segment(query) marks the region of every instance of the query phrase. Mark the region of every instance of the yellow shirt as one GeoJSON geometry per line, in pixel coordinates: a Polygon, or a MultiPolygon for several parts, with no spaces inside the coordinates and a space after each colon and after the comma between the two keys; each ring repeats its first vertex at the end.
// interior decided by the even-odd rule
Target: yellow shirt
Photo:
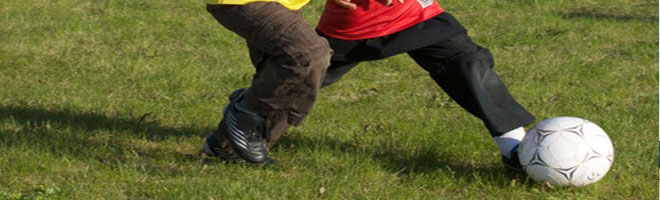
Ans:
{"type": "Polygon", "coordinates": [[[275,2],[279,3],[287,8],[291,10],[297,10],[301,9],[304,5],[308,3],[310,0],[206,0],[207,5],[208,4],[218,4],[239,5],[244,5],[248,3],[255,2],[275,2]]]}

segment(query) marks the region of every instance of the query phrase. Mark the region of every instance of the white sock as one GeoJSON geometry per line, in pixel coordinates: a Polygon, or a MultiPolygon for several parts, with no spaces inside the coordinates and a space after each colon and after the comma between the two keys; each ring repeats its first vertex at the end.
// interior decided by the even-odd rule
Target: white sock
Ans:
{"type": "Polygon", "coordinates": [[[512,157],[511,156],[511,150],[519,144],[525,135],[525,131],[523,127],[519,127],[517,128],[512,130],[500,136],[494,137],[494,139],[496,143],[499,148],[502,155],[508,158],[512,157]]]}

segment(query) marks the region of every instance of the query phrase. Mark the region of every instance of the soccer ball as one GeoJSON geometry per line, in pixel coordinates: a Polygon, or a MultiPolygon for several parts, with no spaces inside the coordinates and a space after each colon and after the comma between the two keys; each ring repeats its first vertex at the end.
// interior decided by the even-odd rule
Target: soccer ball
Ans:
{"type": "Polygon", "coordinates": [[[574,117],[556,117],[541,121],[532,129],[528,132],[520,144],[518,156],[525,172],[535,181],[548,183],[554,186],[565,186],[569,185],[578,186],[584,186],[595,182],[601,179],[609,170],[614,158],[614,152],[612,144],[607,134],[597,125],[587,120],[574,117]]]}

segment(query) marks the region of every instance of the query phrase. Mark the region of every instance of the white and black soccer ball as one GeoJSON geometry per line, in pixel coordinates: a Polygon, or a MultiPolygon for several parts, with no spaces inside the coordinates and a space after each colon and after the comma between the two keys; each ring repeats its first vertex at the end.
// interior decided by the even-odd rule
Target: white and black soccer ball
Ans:
{"type": "Polygon", "coordinates": [[[569,185],[578,186],[584,186],[595,182],[601,179],[609,170],[614,158],[614,151],[612,143],[607,134],[597,125],[587,120],[575,117],[557,117],[548,119],[542,121],[527,133],[519,147],[519,158],[525,172],[534,180],[540,182],[547,182],[554,186],[565,186],[569,185]]]}

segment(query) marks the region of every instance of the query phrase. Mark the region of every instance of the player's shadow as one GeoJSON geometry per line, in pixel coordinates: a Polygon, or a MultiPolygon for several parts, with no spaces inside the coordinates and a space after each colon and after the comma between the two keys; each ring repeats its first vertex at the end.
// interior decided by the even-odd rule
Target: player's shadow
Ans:
{"type": "MultiPolygon", "coordinates": [[[[130,162],[126,157],[131,154],[140,156],[136,159],[157,159],[163,157],[173,157],[181,161],[198,159],[197,155],[178,152],[160,145],[137,145],[132,142],[139,140],[145,140],[152,143],[158,143],[190,137],[203,137],[209,131],[201,128],[181,127],[168,127],[149,120],[150,113],[144,113],[127,117],[113,117],[89,111],[79,111],[67,109],[47,109],[38,107],[22,106],[0,106],[0,121],[9,121],[6,127],[2,127],[0,135],[0,141],[4,142],[8,147],[29,145],[29,147],[40,151],[50,152],[55,155],[85,159],[93,158],[103,163],[115,165],[130,162]],[[98,152],[96,148],[108,148],[98,152]],[[19,126],[12,127],[12,123],[19,126]]],[[[162,170],[154,168],[153,170],[162,170]]]]}
{"type": "Polygon", "coordinates": [[[376,161],[385,169],[401,177],[408,177],[415,174],[426,174],[441,170],[446,171],[457,180],[469,182],[495,182],[500,186],[508,186],[513,180],[531,187],[533,183],[521,172],[516,172],[505,169],[501,163],[493,164],[472,164],[457,160],[451,160],[452,156],[445,152],[440,152],[427,148],[411,153],[406,151],[404,147],[398,148],[366,147],[326,137],[321,139],[313,139],[295,134],[283,137],[278,141],[278,145],[284,149],[288,149],[288,147],[304,148],[314,146],[326,146],[323,148],[336,149],[342,152],[342,154],[350,154],[360,156],[366,156],[376,161]]]}
{"type": "MultiPolygon", "coordinates": [[[[117,117],[113,117],[93,112],[62,109],[49,109],[27,106],[0,106],[0,121],[9,121],[8,127],[1,127],[0,139],[7,147],[28,145],[36,150],[49,152],[53,155],[77,158],[82,160],[93,159],[108,165],[122,165],[150,160],[160,160],[164,158],[173,158],[179,162],[195,162],[202,159],[194,153],[184,153],[168,148],[164,148],[160,145],[136,145],[134,141],[145,140],[156,143],[191,137],[205,137],[209,130],[205,128],[179,127],[168,127],[149,120],[149,113],[117,117]],[[106,133],[117,133],[122,134],[117,136],[102,135],[106,133]],[[108,143],[107,137],[118,137],[108,143]],[[130,158],[135,154],[139,158],[130,158]],[[10,124],[18,124],[13,128],[10,124]],[[108,148],[101,150],[96,148],[108,148]]],[[[382,168],[403,177],[413,174],[428,173],[441,169],[447,171],[458,180],[464,180],[470,182],[476,182],[485,179],[494,179],[503,182],[499,185],[505,186],[512,180],[525,181],[525,177],[520,174],[507,171],[500,165],[480,164],[476,165],[452,159],[446,152],[437,152],[428,148],[424,148],[411,154],[404,147],[398,148],[365,147],[331,138],[312,139],[296,134],[290,134],[279,140],[276,149],[292,147],[299,148],[306,148],[319,145],[332,149],[337,149],[344,153],[359,156],[366,156],[378,162],[382,168]],[[504,174],[505,179],[499,178],[504,174]]],[[[154,164],[142,167],[145,173],[163,173],[178,174],[180,170],[163,165],[154,164]]]]}
{"type": "Polygon", "coordinates": [[[37,126],[45,124],[59,124],[68,126],[77,130],[81,130],[90,132],[94,130],[128,131],[131,132],[142,133],[145,138],[155,141],[160,141],[170,137],[179,137],[202,136],[206,133],[202,129],[187,127],[169,127],[163,126],[149,119],[153,113],[128,114],[130,117],[111,117],[106,115],[88,111],[77,111],[68,109],[58,110],[24,106],[0,106],[0,119],[6,119],[10,118],[20,124],[30,124],[33,126],[37,126]]]}

